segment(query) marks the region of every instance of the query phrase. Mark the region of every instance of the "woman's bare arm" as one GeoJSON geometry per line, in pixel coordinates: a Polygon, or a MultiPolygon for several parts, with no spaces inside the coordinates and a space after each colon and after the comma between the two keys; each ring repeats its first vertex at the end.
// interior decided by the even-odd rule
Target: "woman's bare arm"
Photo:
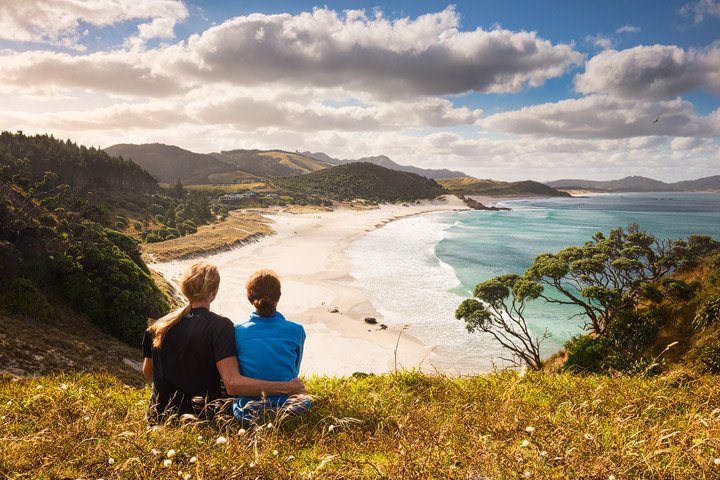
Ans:
{"type": "Polygon", "coordinates": [[[227,393],[231,395],[254,396],[282,394],[291,395],[302,394],[306,394],[305,387],[297,377],[287,382],[276,382],[256,379],[240,375],[238,362],[236,357],[228,357],[217,362],[216,365],[225,386],[227,393]]]}
{"type": "Polygon", "coordinates": [[[153,363],[152,358],[144,358],[143,365],[143,374],[148,381],[152,381],[153,375],[153,363]]]}

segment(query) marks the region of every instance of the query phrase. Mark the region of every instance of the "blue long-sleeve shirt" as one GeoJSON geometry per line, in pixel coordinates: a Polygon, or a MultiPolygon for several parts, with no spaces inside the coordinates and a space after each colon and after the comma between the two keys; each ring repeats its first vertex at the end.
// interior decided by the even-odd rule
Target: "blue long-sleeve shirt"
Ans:
{"type": "MultiPolygon", "coordinates": [[[[298,376],[303,353],[303,347],[306,336],[303,326],[287,320],[277,311],[272,317],[261,317],[254,312],[246,322],[235,326],[235,340],[240,370],[241,375],[248,377],[272,381],[288,381],[298,376]]],[[[243,408],[248,402],[261,400],[261,397],[248,397],[242,396],[235,399],[233,407],[235,415],[238,419],[243,419],[243,408]]],[[[270,408],[280,407],[287,399],[287,395],[274,395],[266,397],[270,408]]]]}

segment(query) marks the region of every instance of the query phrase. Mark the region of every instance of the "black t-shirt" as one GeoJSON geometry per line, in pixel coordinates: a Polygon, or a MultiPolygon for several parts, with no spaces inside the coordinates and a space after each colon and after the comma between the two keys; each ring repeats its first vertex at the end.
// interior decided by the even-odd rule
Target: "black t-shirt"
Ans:
{"type": "Polygon", "coordinates": [[[166,332],[161,348],[152,347],[153,334],[147,330],[143,340],[144,357],[153,359],[153,388],[149,413],[151,418],[161,419],[170,414],[188,414],[202,415],[206,403],[221,398],[221,379],[216,366],[216,362],[236,355],[234,325],[229,319],[215,314],[204,308],[194,308],[166,332]],[[202,397],[203,401],[193,401],[193,397],[202,397]]]}

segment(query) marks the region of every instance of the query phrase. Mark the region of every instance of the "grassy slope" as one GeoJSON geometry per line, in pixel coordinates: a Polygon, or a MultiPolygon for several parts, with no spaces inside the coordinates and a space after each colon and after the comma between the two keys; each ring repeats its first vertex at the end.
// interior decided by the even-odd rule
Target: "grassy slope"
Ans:
{"type": "Polygon", "coordinates": [[[299,175],[325,169],[332,165],[299,154],[277,150],[262,151],[258,150],[233,150],[212,154],[215,158],[231,164],[243,171],[259,177],[268,178],[299,175]]]}
{"type": "Polygon", "coordinates": [[[150,390],[129,387],[107,375],[65,375],[0,382],[0,476],[46,478],[178,478],[178,471],[197,479],[232,478],[323,478],[524,478],[558,479],[657,478],[718,478],[720,467],[712,462],[720,449],[720,395],[716,377],[680,378],[588,377],[534,373],[521,378],[513,371],[485,376],[455,379],[408,372],[359,379],[313,378],[307,382],[308,390],[315,397],[313,410],[303,419],[274,418],[271,425],[242,432],[234,421],[211,426],[190,422],[181,427],[148,428],[144,415],[150,390]],[[176,452],[169,467],[162,466],[169,448],[176,452]],[[215,444],[219,434],[227,438],[227,444],[215,444]]]}
{"type": "Polygon", "coordinates": [[[569,196],[567,193],[559,191],[546,185],[533,181],[505,182],[487,179],[478,179],[471,177],[458,177],[460,178],[443,179],[437,180],[443,187],[454,193],[459,193],[465,195],[509,196],[514,195],[561,196],[569,196]]]}
{"type": "Polygon", "coordinates": [[[258,214],[233,211],[226,220],[216,224],[198,228],[197,233],[174,239],[156,243],[149,243],[142,246],[143,253],[156,261],[167,261],[175,259],[187,258],[217,251],[241,245],[261,236],[274,234],[269,224],[271,220],[258,214]]]}

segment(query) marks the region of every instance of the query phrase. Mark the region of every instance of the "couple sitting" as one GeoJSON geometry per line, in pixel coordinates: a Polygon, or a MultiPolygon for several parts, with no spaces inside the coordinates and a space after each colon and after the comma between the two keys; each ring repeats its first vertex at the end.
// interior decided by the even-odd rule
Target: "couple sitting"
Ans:
{"type": "Polygon", "coordinates": [[[198,262],[191,265],[181,278],[180,289],[188,302],[185,307],[172,312],[157,321],[147,329],[143,342],[144,358],[143,373],[153,384],[149,414],[151,421],[162,421],[173,415],[212,416],[218,403],[224,403],[223,384],[228,395],[237,396],[233,402],[233,413],[240,422],[251,422],[260,418],[264,411],[278,409],[284,405],[291,410],[301,411],[309,407],[307,400],[289,405],[288,396],[306,393],[303,385],[297,378],[302,357],[305,334],[303,326],[286,320],[276,309],[281,294],[280,281],[276,273],[264,269],[253,274],[247,282],[247,297],[256,310],[245,323],[234,325],[230,320],[208,311],[218,292],[220,277],[216,266],[203,262],[198,262]]]}

